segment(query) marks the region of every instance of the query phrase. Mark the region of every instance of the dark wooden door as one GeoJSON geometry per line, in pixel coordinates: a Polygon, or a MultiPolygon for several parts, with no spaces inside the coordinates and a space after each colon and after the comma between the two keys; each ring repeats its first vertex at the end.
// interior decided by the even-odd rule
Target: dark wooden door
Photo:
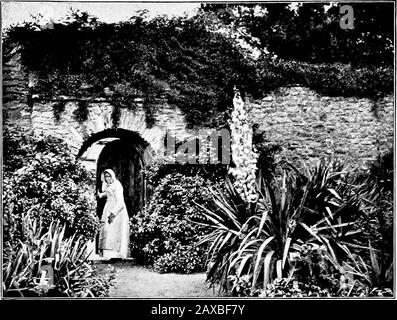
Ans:
{"type": "MultiPolygon", "coordinates": [[[[101,177],[102,172],[106,169],[112,169],[115,173],[117,178],[122,184],[124,192],[124,197],[128,212],[130,217],[134,215],[142,208],[143,204],[144,183],[142,176],[142,162],[138,153],[135,148],[122,140],[115,140],[106,144],[101,153],[98,159],[97,166],[97,189],[101,187],[102,182],[101,177]]],[[[99,199],[97,208],[98,216],[101,217],[106,200],[99,199]]]]}

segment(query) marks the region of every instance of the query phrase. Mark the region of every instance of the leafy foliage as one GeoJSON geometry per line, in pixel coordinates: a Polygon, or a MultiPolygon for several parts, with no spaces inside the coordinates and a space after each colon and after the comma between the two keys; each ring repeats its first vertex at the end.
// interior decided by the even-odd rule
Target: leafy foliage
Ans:
{"type": "Polygon", "coordinates": [[[266,130],[260,129],[259,124],[253,124],[253,144],[258,151],[258,155],[257,166],[259,176],[266,180],[272,180],[277,169],[277,165],[276,156],[283,148],[277,143],[272,142],[267,136],[266,130]]]}
{"type": "MultiPolygon", "coordinates": [[[[158,184],[162,178],[169,174],[181,174],[188,177],[192,177],[199,176],[206,180],[210,181],[215,184],[221,185],[225,176],[227,175],[228,169],[226,165],[220,164],[189,164],[187,163],[183,165],[179,163],[174,163],[176,158],[181,154],[177,152],[174,156],[172,155],[159,159],[150,166],[145,169],[145,176],[147,179],[148,185],[152,185],[154,186],[158,184]]],[[[200,161],[196,156],[197,163],[200,161]]]]}
{"type": "Polygon", "coordinates": [[[53,108],[54,117],[57,122],[59,122],[61,117],[61,115],[64,111],[66,106],[65,103],[66,102],[60,101],[54,104],[52,108],[53,108]]]}
{"type": "Polygon", "coordinates": [[[203,201],[205,196],[201,194],[201,189],[205,182],[202,178],[186,177],[180,174],[173,175],[170,174],[161,179],[155,190],[147,212],[144,212],[133,220],[132,226],[135,228],[132,233],[133,255],[139,255],[144,257],[144,263],[149,264],[154,263],[156,271],[169,271],[189,273],[203,268],[202,261],[202,257],[195,259],[197,255],[196,248],[197,237],[204,232],[202,229],[190,223],[188,219],[197,217],[197,210],[189,204],[194,199],[198,199],[203,201]],[[192,264],[186,264],[185,260],[192,260],[192,264]]]}
{"type": "Polygon", "coordinates": [[[83,101],[79,101],[76,109],[74,112],[74,117],[77,121],[82,122],[86,121],[88,118],[88,110],[87,108],[88,104],[86,100],[81,100],[83,101]]]}
{"type": "MultiPolygon", "coordinates": [[[[236,5],[205,5],[204,9],[192,18],[173,18],[157,17],[149,21],[143,12],[125,22],[109,24],[104,23],[84,12],[73,11],[61,22],[55,23],[53,29],[41,29],[37,23],[28,23],[13,27],[7,31],[4,43],[5,49],[18,43],[21,47],[23,64],[37,75],[38,81],[32,92],[49,97],[64,95],[80,98],[93,97],[104,97],[114,105],[113,120],[116,125],[122,108],[135,108],[134,98],[138,95],[144,97],[144,108],[148,125],[153,124],[156,108],[166,100],[171,104],[175,104],[185,113],[188,124],[193,127],[198,125],[220,127],[225,124],[232,105],[233,87],[237,84],[243,93],[256,98],[279,87],[294,84],[303,84],[323,94],[335,96],[358,96],[374,98],[393,92],[392,44],[393,27],[389,20],[384,20],[382,14],[391,14],[386,5],[355,4],[361,15],[357,17],[357,28],[353,31],[340,30],[334,7],[325,13],[318,4],[302,4],[296,14],[282,4],[249,5],[243,7],[236,5]],[[231,25],[248,29],[244,40],[254,46],[250,39],[259,38],[262,55],[257,61],[246,55],[233,38],[223,34],[222,30],[231,25]],[[256,15],[256,6],[268,10],[267,15],[256,15]],[[239,8],[241,14],[236,17],[228,12],[234,8],[239,8]],[[264,48],[268,48],[271,53],[265,53],[264,48]]],[[[84,122],[87,105],[80,105],[76,119],[84,122]]],[[[62,110],[62,104],[53,106],[56,117],[62,110]]]]}
{"type": "Polygon", "coordinates": [[[205,251],[203,247],[197,247],[193,245],[188,248],[183,246],[174,248],[172,252],[163,255],[156,259],[153,265],[153,269],[158,272],[162,273],[177,272],[186,273],[190,273],[203,270],[203,258],[205,255],[205,251]]]}
{"type": "Polygon", "coordinates": [[[347,97],[351,96],[377,98],[393,91],[393,69],[388,67],[378,66],[367,66],[358,68],[354,68],[348,65],[339,63],[331,64],[317,64],[279,59],[269,59],[265,57],[258,61],[258,82],[262,84],[262,89],[264,92],[284,86],[299,84],[306,86],[314,90],[323,95],[334,96],[343,96],[347,97]]]}
{"type": "Polygon", "coordinates": [[[211,171],[207,166],[199,165],[169,165],[156,163],[147,171],[148,181],[155,186],[148,208],[132,219],[131,224],[131,232],[132,256],[136,257],[140,263],[153,264],[154,270],[161,272],[179,272],[188,273],[204,270],[205,247],[196,247],[199,237],[205,233],[205,228],[192,223],[191,220],[201,221],[200,211],[193,205],[193,201],[204,204],[210,201],[210,195],[204,187],[218,183],[221,178],[220,172],[226,171],[217,165],[211,171]]]}
{"type": "Polygon", "coordinates": [[[48,227],[54,220],[66,225],[66,237],[76,233],[76,236],[81,236],[87,239],[93,238],[99,228],[99,222],[95,212],[95,200],[92,190],[93,179],[90,173],[85,170],[71,153],[67,145],[58,139],[42,135],[38,136],[31,134],[26,134],[21,130],[10,129],[4,132],[4,165],[3,198],[5,241],[18,242],[18,240],[24,241],[22,229],[22,215],[29,213],[38,218],[44,227],[48,227]]]}
{"type": "Polygon", "coordinates": [[[212,13],[226,25],[236,29],[242,29],[246,31],[243,38],[252,45],[267,50],[283,59],[290,60],[304,61],[312,63],[350,63],[361,66],[386,65],[393,66],[393,4],[379,3],[343,3],[343,5],[349,4],[353,8],[354,20],[354,30],[343,30],[340,26],[340,20],[343,15],[339,12],[342,4],[332,3],[302,3],[292,5],[288,3],[255,3],[253,4],[202,4],[202,11],[212,13]]]}
{"type": "Polygon", "coordinates": [[[394,153],[393,148],[383,154],[379,154],[377,161],[374,161],[371,166],[370,171],[371,178],[376,181],[377,185],[382,189],[386,191],[392,191],[394,183],[394,153]]]}
{"type": "Polygon", "coordinates": [[[366,244],[366,239],[358,236],[363,233],[360,217],[368,218],[362,204],[367,203],[372,195],[361,185],[356,185],[348,173],[337,164],[320,163],[316,168],[309,170],[304,174],[293,168],[285,168],[282,176],[275,179],[273,183],[261,181],[261,196],[257,203],[249,204],[240,198],[229,181],[227,185],[227,194],[212,190],[214,202],[210,207],[198,206],[205,212],[208,227],[212,228],[213,232],[203,237],[201,243],[211,243],[208,254],[209,270],[207,276],[212,283],[219,282],[224,289],[235,294],[264,295],[271,293],[266,291],[275,279],[288,279],[286,286],[291,280],[304,281],[305,285],[326,288],[326,295],[338,295],[345,284],[341,281],[341,277],[350,278],[355,277],[355,282],[349,283],[351,291],[358,282],[363,287],[374,288],[369,278],[371,265],[360,257],[364,252],[368,258],[371,249],[366,244]]]}
{"type": "Polygon", "coordinates": [[[235,83],[246,85],[252,81],[253,67],[247,63],[231,41],[219,34],[207,32],[204,19],[197,17],[191,19],[158,17],[151,20],[146,19],[144,14],[132,17],[127,21],[114,24],[103,23],[83,12],[72,12],[63,23],[55,23],[54,28],[41,30],[37,24],[29,23],[11,28],[5,44],[18,43],[22,46],[22,57],[24,65],[38,74],[37,92],[46,96],[63,95],[71,95],[81,97],[86,95],[106,97],[119,107],[133,107],[135,97],[139,94],[145,97],[145,108],[149,116],[154,112],[159,98],[163,97],[176,104],[186,113],[188,122],[192,124],[208,124],[209,120],[224,123],[223,114],[232,98],[232,88],[235,83]]]}
{"type": "Polygon", "coordinates": [[[393,182],[394,178],[393,157],[393,151],[389,151],[384,154],[379,156],[378,160],[373,162],[368,173],[356,179],[362,183],[363,188],[368,196],[367,201],[362,203],[361,207],[365,215],[365,219],[361,219],[361,223],[363,227],[363,238],[360,242],[367,242],[370,249],[370,257],[358,268],[363,275],[372,287],[381,289],[386,285],[391,287],[393,282],[393,275],[391,271],[393,266],[393,254],[394,250],[393,239],[394,220],[393,207],[393,182]]]}
{"type": "Polygon", "coordinates": [[[68,238],[65,237],[65,226],[62,227],[60,223],[52,222],[48,227],[44,228],[37,218],[33,218],[28,215],[23,215],[22,222],[25,242],[20,241],[14,246],[11,242],[5,242],[3,269],[3,291],[5,296],[28,296],[51,297],[107,297],[112,278],[112,274],[108,279],[99,276],[95,270],[87,261],[87,249],[85,240],[74,235],[68,238]],[[50,267],[53,273],[53,283],[42,281],[40,268],[44,266],[50,267]]]}

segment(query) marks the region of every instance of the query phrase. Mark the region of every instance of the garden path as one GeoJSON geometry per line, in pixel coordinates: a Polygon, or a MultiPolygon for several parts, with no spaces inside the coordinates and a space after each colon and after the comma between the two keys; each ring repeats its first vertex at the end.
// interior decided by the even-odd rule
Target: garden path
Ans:
{"type": "MultiPolygon", "coordinates": [[[[116,276],[113,282],[113,285],[110,290],[110,297],[118,298],[119,297],[156,297],[160,298],[193,297],[217,297],[218,290],[213,290],[205,281],[206,276],[205,273],[185,274],[178,274],[174,273],[160,274],[141,266],[136,265],[132,262],[118,262],[111,265],[116,268],[116,276]]],[[[103,264],[101,266],[108,266],[103,264]]]]}

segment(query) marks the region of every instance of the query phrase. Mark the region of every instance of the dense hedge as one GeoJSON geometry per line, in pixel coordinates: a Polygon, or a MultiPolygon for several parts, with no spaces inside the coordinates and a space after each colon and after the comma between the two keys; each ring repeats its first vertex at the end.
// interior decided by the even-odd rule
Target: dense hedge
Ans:
{"type": "MultiPolygon", "coordinates": [[[[225,124],[228,110],[232,105],[233,85],[239,85],[244,93],[257,97],[281,86],[299,83],[326,95],[375,97],[393,92],[393,69],[385,67],[370,67],[354,68],[340,64],[311,64],[264,57],[257,61],[251,59],[235,46],[233,40],[215,32],[208,31],[208,17],[200,14],[192,18],[171,18],[158,17],[149,21],[142,16],[136,16],[127,21],[114,24],[102,23],[85,13],[74,12],[62,23],[56,23],[53,29],[42,29],[32,22],[13,27],[5,33],[5,48],[17,42],[22,46],[22,62],[39,76],[34,90],[44,96],[69,95],[80,97],[107,97],[115,106],[113,120],[117,122],[121,107],[134,108],[133,98],[138,94],[145,96],[145,109],[148,123],[153,124],[153,116],[160,97],[167,99],[170,103],[178,105],[186,115],[187,122],[191,125],[221,126],[225,124]]],[[[85,105],[81,105],[76,116],[81,122],[86,118],[85,105]]],[[[57,106],[57,112],[62,111],[62,106],[57,106]]]]}
{"type": "Polygon", "coordinates": [[[155,185],[148,208],[131,219],[131,255],[136,258],[139,263],[152,266],[155,271],[162,272],[175,272],[188,273],[203,271],[206,251],[205,247],[197,245],[200,239],[208,230],[193,222],[200,222],[203,218],[199,209],[193,203],[206,204],[212,199],[207,187],[220,184],[226,169],[221,166],[184,165],[155,164],[146,171],[150,185],[155,185]]]}

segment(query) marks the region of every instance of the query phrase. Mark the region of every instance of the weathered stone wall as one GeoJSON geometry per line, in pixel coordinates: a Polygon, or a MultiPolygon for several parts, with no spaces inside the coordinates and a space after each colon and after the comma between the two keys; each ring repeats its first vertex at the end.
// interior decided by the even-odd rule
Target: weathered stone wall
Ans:
{"type": "Polygon", "coordinates": [[[20,126],[28,131],[32,130],[37,133],[43,132],[63,139],[71,146],[73,151],[77,154],[84,141],[96,133],[109,129],[119,128],[137,132],[151,146],[152,150],[161,152],[164,145],[164,139],[167,131],[182,140],[189,137],[184,116],[180,109],[159,99],[159,104],[154,115],[154,125],[149,127],[146,122],[142,98],[136,97],[133,108],[122,108],[117,126],[113,126],[112,115],[113,107],[110,102],[105,99],[94,99],[86,98],[88,105],[88,120],[79,123],[74,116],[74,112],[78,106],[79,100],[72,97],[55,97],[51,101],[44,99],[38,95],[31,94],[34,90],[35,76],[23,67],[21,63],[21,58],[18,45],[6,51],[3,66],[3,100],[2,109],[4,126],[20,126]],[[54,114],[53,105],[61,101],[65,104],[65,110],[60,114],[60,118],[57,122],[54,114]]]}
{"type": "Polygon", "coordinates": [[[31,128],[31,105],[29,99],[29,78],[27,73],[21,64],[19,63],[20,59],[20,55],[19,48],[16,46],[8,49],[8,52],[4,52],[3,58],[2,99],[3,122],[10,126],[17,124],[25,128],[31,128]]]}
{"type": "MultiPolygon", "coordinates": [[[[369,99],[321,96],[307,88],[296,86],[276,90],[262,99],[246,102],[253,122],[259,124],[259,131],[264,132],[267,142],[280,145],[283,149],[279,155],[293,161],[315,161],[325,155],[334,153],[339,157],[347,160],[353,166],[365,166],[369,160],[375,160],[379,152],[383,153],[393,147],[394,100],[392,96],[385,97],[375,103],[369,99]]],[[[8,53],[8,58],[3,64],[3,121],[5,126],[20,125],[27,130],[41,131],[61,138],[68,142],[77,153],[84,141],[94,134],[113,127],[111,117],[113,106],[104,99],[88,99],[88,120],[80,124],[75,120],[73,113],[79,101],[69,97],[59,121],[54,118],[53,104],[67,97],[61,97],[51,102],[30,95],[30,88],[34,82],[32,77],[19,63],[20,58],[17,46],[8,53]]],[[[147,126],[142,105],[143,101],[138,96],[135,102],[136,106],[133,110],[122,109],[119,123],[117,127],[136,132],[156,151],[162,150],[166,131],[170,130],[179,140],[189,137],[184,116],[180,109],[165,102],[161,102],[154,116],[155,122],[152,127],[147,126]]]]}
{"type": "Polygon", "coordinates": [[[88,117],[86,121],[82,122],[78,122],[74,116],[74,112],[78,106],[78,101],[74,100],[68,101],[65,106],[65,110],[61,113],[59,121],[55,120],[53,106],[57,102],[52,102],[38,101],[34,102],[31,115],[31,126],[36,133],[44,132],[63,139],[78,153],[84,141],[93,135],[108,129],[118,128],[136,132],[147,142],[148,142],[154,151],[160,151],[164,144],[164,138],[167,130],[178,136],[187,136],[186,127],[183,114],[180,110],[165,103],[159,107],[157,111],[154,115],[155,125],[150,127],[146,125],[145,114],[141,102],[142,100],[137,98],[137,106],[132,110],[125,108],[121,110],[119,121],[117,126],[113,126],[112,115],[113,107],[108,101],[97,99],[88,102],[88,117]]]}
{"type": "Polygon", "coordinates": [[[264,132],[267,142],[274,144],[278,144],[283,148],[279,156],[295,161],[305,160],[313,162],[324,156],[334,153],[340,158],[347,160],[351,166],[366,167],[369,161],[375,160],[378,154],[393,148],[394,101],[392,96],[387,96],[376,102],[369,99],[363,99],[352,97],[333,97],[321,96],[308,88],[296,86],[297,87],[280,88],[265,97],[260,101],[253,101],[249,103],[250,113],[253,121],[259,125],[259,131],[264,132]]]}

